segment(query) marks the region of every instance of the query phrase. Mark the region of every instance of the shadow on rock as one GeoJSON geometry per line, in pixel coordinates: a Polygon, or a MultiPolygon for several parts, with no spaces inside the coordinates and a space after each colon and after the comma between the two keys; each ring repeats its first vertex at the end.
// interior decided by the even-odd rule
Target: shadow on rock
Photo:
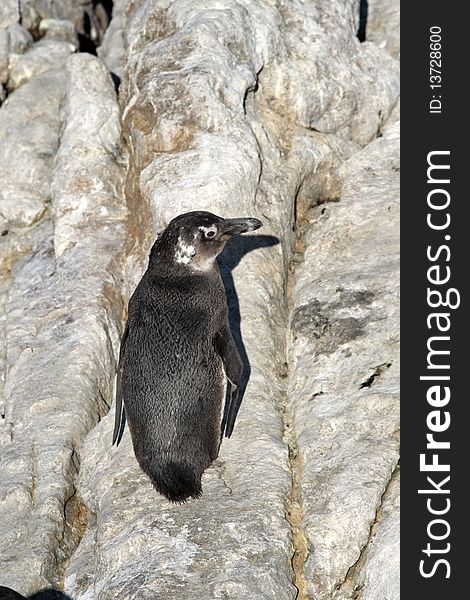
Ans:
{"type": "Polygon", "coordinates": [[[0,600],[73,600],[70,596],[58,590],[50,589],[45,589],[34,594],[30,596],[26,597],[8,587],[0,586],[0,600]]]}
{"type": "MultiPolygon", "coordinates": [[[[238,265],[243,257],[250,252],[257,249],[269,247],[279,244],[280,240],[277,237],[268,235],[255,235],[253,236],[238,236],[232,239],[227,245],[218,259],[221,276],[226,290],[229,314],[229,321],[231,330],[243,364],[243,374],[236,408],[235,417],[236,418],[240,406],[251,374],[251,367],[241,333],[241,317],[239,300],[235,286],[232,273],[233,269],[238,265]]],[[[227,418],[227,412],[229,405],[230,386],[227,386],[227,394],[224,413],[221,430],[224,431],[227,418]]]]}

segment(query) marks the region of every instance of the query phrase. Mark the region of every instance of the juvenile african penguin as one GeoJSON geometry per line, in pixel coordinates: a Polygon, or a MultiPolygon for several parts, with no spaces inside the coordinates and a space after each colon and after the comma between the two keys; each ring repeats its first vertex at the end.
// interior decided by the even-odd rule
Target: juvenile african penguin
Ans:
{"type": "Polygon", "coordinates": [[[116,409],[113,442],[119,444],[127,418],[136,457],[141,468],[150,478],[156,490],[174,502],[182,502],[191,497],[197,498],[202,494],[201,475],[218,455],[221,436],[221,422],[225,393],[225,377],[231,386],[225,434],[228,438],[233,430],[239,386],[242,374],[242,363],[229,327],[227,301],[216,258],[233,236],[258,229],[263,224],[255,218],[223,219],[209,212],[195,211],[176,216],[157,239],[151,250],[148,268],[129,301],[128,319],[121,343],[116,392],[116,409]]]}

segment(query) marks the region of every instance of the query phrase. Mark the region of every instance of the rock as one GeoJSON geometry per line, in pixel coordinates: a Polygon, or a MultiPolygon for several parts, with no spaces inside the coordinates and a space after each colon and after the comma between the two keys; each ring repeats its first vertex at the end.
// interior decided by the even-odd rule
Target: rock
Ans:
{"type": "Polygon", "coordinates": [[[22,54],[32,45],[34,41],[32,35],[25,28],[18,24],[15,24],[10,26],[7,30],[9,34],[9,52],[13,54],[22,54]]]}
{"type": "Polygon", "coordinates": [[[8,59],[10,39],[8,38],[10,37],[8,31],[4,29],[0,29],[0,88],[3,88],[2,84],[6,83],[8,76],[8,59]]]}
{"type": "Polygon", "coordinates": [[[374,530],[364,557],[364,566],[357,578],[356,587],[362,586],[362,600],[373,600],[378,597],[384,600],[399,600],[400,595],[400,495],[399,476],[392,480],[383,501],[380,518],[374,530]]]}
{"type": "Polygon", "coordinates": [[[31,79],[50,70],[63,68],[68,57],[74,52],[75,48],[71,43],[53,39],[43,39],[33,45],[26,53],[21,55],[15,54],[10,54],[10,76],[8,82],[9,91],[13,91],[31,79]]]}
{"type": "Polygon", "coordinates": [[[54,222],[54,249],[57,259],[69,248],[81,242],[84,227],[96,228],[97,223],[113,225],[115,221],[123,219],[123,199],[121,195],[123,158],[120,143],[120,112],[111,78],[102,62],[84,53],[70,57],[65,67],[70,82],[65,107],[65,126],[62,132],[60,148],[55,158],[54,170],[55,174],[52,184],[52,211],[54,222]]]}
{"type": "MultiPolygon", "coordinates": [[[[65,501],[60,490],[65,486],[65,495],[73,495],[68,472],[73,451],[59,442],[55,451],[52,447],[54,417],[48,423],[48,444],[41,443],[42,431],[41,405],[54,412],[54,401],[48,395],[49,384],[45,385],[40,364],[31,364],[31,359],[37,360],[41,343],[37,333],[38,310],[33,310],[28,323],[27,313],[32,294],[42,311],[43,320],[51,309],[47,304],[45,292],[38,294],[38,284],[45,276],[47,284],[53,267],[47,260],[47,246],[37,250],[34,258],[27,258],[25,262],[19,261],[9,295],[6,311],[6,373],[4,393],[5,399],[5,419],[2,425],[9,437],[9,441],[1,449],[1,461],[9,468],[2,470],[0,477],[0,494],[2,541],[0,556],[5,567],[2,576],[2,582],[24,593],[43,587],[47,582],[47,572],[54,560],[55,543],[51,542],[60,536],[65,501]],[[33,415],[21,415],[21,408],[14,405],[17,397],[25,409],[29,402],[33,415]],[[28,429],[29,424],[29,431],[22,435],[15,428],[28,429]],[[37,428],[36,435],[31,434],[35,423],[37,428]],[[24,570],[24,563],[28,563],[28,571],[24,570]],[[36,413],[39,423],[32,417],[36,413]],[[28,383],[33,386],[28,392],[28,383]]],[[[51,232],[43,225],[41,229],[44,236],[51,232]]]]}
{"type": "Polygon", "coordinates": [[[378,598],[385,600],[400,600],[400,519],[399,470],[397,470],[392,478],[382,500],[382,504],[368,542],[358,563],[348,576],[340,591],[334,596],[334,600],[349,600],[358,596],[363,600],[374,600],[378,598]]]}
{"type": "MultiPolygon", "coordinates": [[[[212,597],[295,598],[291,562],[296,540],[286,513],[292,509],[292,477],[285,435],[285,415],[295,410],[295,397],[284,394],[287,268],[294,245],[295,200],[299,193],[302,205],[338,196],[340,188],[341,162],[373,137],[391,112],[399,91],[395,60],[372,44],[361,46],[355,38],[356,25],[344,3],[323,4],[308,13],[311,34],[292,22],[293,7],[279,9],[250,2],[249,7],[217,2],[200,7],[191,2],[143,2],[128,6],[125,33],[127,50],[121,90],[124,133],[131,159],[126,187],[130,216],[124,295],[128,297],[144,269],[147,252],[157,232],[177,213],[203,208],[225,216],[246,215],[262,218],[265,225],[258,235],[233,244],[221,260],[237,339],[243,338],[244,355],[250,359],[251,373],[233,438],[224,441],[219,458],[203,477],[203,498],[177,507],[158,496],[137,465],[127,432],[119,449],[111,448],[113,414],[106,416],[88,436],[82,453],[78,489],[89,514],[87,531],[65,572],[65,591],[77,600],[95,595],[104,600],[126,596],[174,598],[212,597]],[[283,67],[277,56],[287,56],[286,46],[291,57],[302,51],[302,60],[292,59],[283,67]],[[312,115],[323,119],[322,133],[312,131],[312,115]],[[311,74],[306,66],[319,53],[318,68],[311,74]],[[338,34],[330,23],[337,11],[341,20],[338,34]],[[332,54],[339,56],[333,67],[321,68],[332,54]],[[348,101],[338,103],[335,96],[343,91],[348,101]],[[327,90],[337,67],[336,85],[327,90]],[[318,88],[324,96],[311,96],[318,88]]],[[[396,455],[396,444],[379,444],[376,451],[383,473],[396,455]]],[[[374,517],[381,481],[362,497],[368,503],[363,512],[374,517]]],[[[305,377],[314,377],[317,367],[305,366],[305,377]]],[[[308,451],[305,430],[298,449],[308,451]]]]}
{"type": "Polygon", "coordinates": [[[399,321],[398,317],[399,263],[398,240],[399,158],[399,124],[389,128],[386,134],[349,159],[342,167],[343,186],[339,205],[324,206],[316,222],[306,229],[304,261],[298,266],[292,298],[290,349],[291,377],[288,384],[288,414],[296,434],[298,453],[296,463],[304,509],[302,527],[308,548],[304,571],[307,593],[319,600],[328,599],[345,578],[349,568],[358,560],[398,457],[398,361],[399,321]]]}
{"type": "Polygon", "coordinates": [[[41,74],[25,84],[9,96],[0,109],[0,179],[2,183],[0,190],[0,229],[4,230],[12,226],[31,226],[45,213],[50,196],[50,182],[52,159],[58,145],[60,122],[58,111],[63,94],[65,80],[62,72],[53,70],[41,74]]]}
{"type": "Polygon", "coordinates": [[[19,12],[19,4],[18,0],[2,0],[2,3],[0,5],[0,27],[5,29],[11,25],[19,22],[20,15],[19,12]]]}
{"type": "Polygon", "coordinates": [[[366,34],[368,40],[384,48],[395,58],[399,60],[400,56],[400,4],[399,0],[369,0],[368,7],[366,34]]]}
{"type": "MultiPolygon", "coordinates": [[[[3,266],[3,260],[6,253],[4,247],[0,239],[0,258],[2,266],[0,277],[0,338],[3,342],[4,336],[4,325],[5,327],[4,311],[8,296],[9,282],[9,278],[3,266]]],[[[3,394],[5,375],[5,351],[2,343],[0,346],[0,418],[3,419],[5,414],[5,406],[3,394]]],[[[0,447],[5,442],[9,432],[6,432],[2,426],[0,426],[0,447]],[[4,437],[4,433],[7,435],[4,437]]]]}
{"type": "MultiPolygon", "coordinates": [[[[251,6],[251,21],[246,11],[227,6],[224,11],[198,10],[192,2],[177,2],[166,10],[157,4],[152,11],[144,2],[129,14],[126,30],[128,49],[128,72],[134,74],[128,83],[124,77],[124,94],[131,98],[122,116],[130,132],[130,144],[141,151],[131,154],[130,175],[128,182],[129,197],[137,202],[140,196],[138,190],[131,189],[135,171],[141,179],[140,187],[152,203],[172,189],[167,180],[187,178],[185,208],[207,202],[204,198],[229,195],[241,173],[256,171],[258,144],[245,120],[236,116],[244,110],[245,100],[257,85],[256,104],[265,112],[277,110],[284,117],[276,135],[286,137],[285,128],[297,124],[311,129],[313,118],[306,112],[319,109],[323,119],[336,119],[339,125],[320,127],[321,131],[343,131],[341,123],[351,124],[353,112],[364,132],[353,137],[363,144],[374,135],[393,107],[398,94],[398,76],[395,62],[384,52],[371,45],[365,48],[356,40],[352,25],[345,32],[335,24],[316,42],[320,25],[331,20],[329,3],[323,3],[320,17],[311,9],[308,23],[296,30],[293,25],[298,22],[284,8],[279,13],[268,7],[251,6]],[[345,86],[354,87],[355,96],[351,93],[351,102],[340,101],[342,106],[330,109],[330,105],[345,95],[331,84],[331,68],[312,70],[311,63],[339,53],[341,60],[334,70],[344,74],[345,86]],[[208,173],[217,173],[220,162],[231,167],[223,179],[218,176],[208,177],[208,173]],[[301,61],[287,60],[286,44],[293,48],[288,55],[297,56],[301,49],[305,54],[301,61]],[[142,46],[153,50],[141,67],[142,46]],[[348,48],[359,63],[351,70],[348,48]],[[324,102],[312,96],[312,91],[326,93],[324,102]],[[218,48],[207,55],[198,49],[206,47],[218,48]],[[139,94],[134,90],[137,73],[139,94]],[[206,119],[206,107],[210,107],[210,119],[206,119]],[[287,105],[295,114],[285,114],[287,105]],[[319,43],[323,52],[317,52],[319,43]],[[152,144],[145,142],[150,136],[152,144]]],[[[351,12],[340,3],[335,3],[343,21],[348,21],[351,12]]],[[[246,197],[254,196],[254,188],[246,197]]],[[[174,206],[175,198],[167,204],[174,206]]]]}
{"type": "MultiPolygon", "coordinates": [[[[360,44],[356,36],[360,11],[351,10],[351,2],[333,2],[326,0],[309,3],[296,0],[283,5],[270,24],[272,28],[280,29],[283,36],[282,42],[278,40],[273,62],[265,67],[260,75],[260,94],[265,105],[289,122],[323,133],[335,133],[343,138],[351,139],[363,146],[374,138],[396,102],[399,92],[399,78],[398,65],[385,51],[370,43],[360,44]]],[[[258,29],[265,26],[266,21],[259,21],[258,29]]]]}
{"type": "Polygon", "coordinates": [[[78,49],[79,44],[76,29],[73,23],[69,21],[58,19],[42,19],[39,25],[39,33],[42,37],[47,38],[64,41],[73,46],[75,50],[78,49]]]}
{"type": "Polygon", "coordinates": [[[11,433],[4,421],[5,413],[4,388],[6,368],[6,356],[5,337],[6,319],[5,310],[8,300],[11,283],[11,271],[16,262],[23,256],[32,252],[34,246],[39,243],[38,232],[42,233],[42,226],[37,227],[35,226],[28,228],[21,227],[17,228],[8,223],[7,228],[0,229],[0,338],[1,342],[0,347],[0,418],[0,446],[11,441],[11,433]]]}
{"type": "Polygon", "coordinates": [[[1,226],[6,227],[7,223],[15,225],[31,225],[40,219],[46,210],[44,200],[38,196],[37,192],[33,192],[29,194],[24,189],[21,193],[21,198],[20,203],[14,198],[16,190],[6,187],[2,190],[1,197],[1,209],[0,222],[1,226]]]}
{"type": "MultiPolygon", "coordinates": [[[[75,492],[75,482],[83,438],[109,409],[122,309],[116,278],[120,271],[116,261],[123,246],[125,213],[123,197],[120,192],[121,167],[116,163],[120,137],[120,127],[112,124],[118,113],[112,82],[98,59],[88,55],[72,58],[61,78],[66,84],[62,137],[53,175],[55,223],[46,218],[35,228],[33,250],[13,265],[6,306],[5,345],[6,376],[4,389],[5,415],[2,425],[1,462],[7,466],[0,474],[0,498],[2,582],[27,595],[48,586],[61,587],[65,563],[82,536],[87,515],[75,492]],[[110,192],[97,195],[91,190],[88,211],[68,205],[68,195],[73,186],[78,190],[84,181],[110,192]],[[73,220],[73,209],[79,238],[64,244],[63,232],[73,220]],[[57,259],[54,253],[55,227],[63,250],[57,259]],[[102,94],[78,101],[90,89],[102,89],[102,94]],[[86,162],[88,148],[93,150],[95,162],[86,162]]],[[[50,71],[27,83],[11,95],[6,104],[26,96],[29,87],[58,75],[58,71],[50,71]]],[[[37,89],[36,102],[40,105],[50,92],[51,85],[42,90],[37,89]]],[[[45,127],[41,115],[37,114],[34,122],[45,127]]]]}
{"type": "MultiPolygon", "coordinates": [[[[227,595],[248,598],[253,590],[258,598],[293,598],[295,594],[286,575],[289,569],[287,529],[282,536],[277,530],[279,506],[274,505],[269,512],[263,507],[272,494],[271,487],[279,485],[275,456],[262,456],[263,451],[273,451],[273,445],[266,434],[257,444],[263,466],[272,465],[257,482],[260,495],[255,499],[250,492],[261,472],[249,449],[247,456],[237,458],[229,443],[218,463],[209,469],[203,477],[204,494],[202,502],[176,506],[157,496],[150,483],[136,465],[128,435],[126,434],[123,447],[116,451],[111,449],[112,421],[110,417],[105,427],[96,428],[88,439],[83,455],[84,459],[80,488],[91,514],[86,535],[66,572],[65,589],[74,598],[84,598],[92,589],[103,598],[131,597],[139,590],[143,597],[154,598],[162,593],[168,599],[191,593],[195,596],[220,597],[227,595]],[[274,534],[279,540],[274,548],[267,543],[266,537],[273,540],[274,534]],[[96,446],[102,450],[100,464],[96,463],[96,446]],[[100,540],[100,549],[97,555],[95,536],[100,540]],[[270,577],[256,575],[256,569],[263,573],[270,573],[270,577]],[[145,581],[145,592],[141,587],[145,581]]],[[[250,449],[254,443],[249,427],[244,436],[250,449]]]]}
{"type": "Polygon", "coordinates": [[[124,27],[126,22],[125,13],[125,8],[130,0],[114,0],[113,5],[112,18],[107,29],[103,37],[102,42],[97,51],[98,55],[107,66],[110,71],[120,79],[122,76],[122,69],[125,51],[124,46],[124,27]]]}
{"type": "Polygon", "coordinates": [[[108,2],[22,0],[22,27],[13,3],[1,5],[9,35],[4,37],[0,62],[10,92],[0,109],[0,275],[0,369],[5,373],[0,431],[0,555],[3,583],[28,596],[46,587],[58,588],[74,600],[126,598],[224,598],[348,600],[396,599],[396,549],[397,431],[397,221],[398,63],[378,41],[358,42],[359,2],[352,0],[277,3],[174,0],[117,0],[99,55],[76,53],[75,26],[82,50],[98,44],[110,15],[108,2]],[[254,216],[264,221],[263,230],[230,243],[219,261],[228,295],[232,328],[245,362],[247,385],[232,438],[224,440],[218,458],[204,475],[202,499],[174,506],[158,495],[137,465],[127,429],[119,448],[111,447],[115,364],[127,301],[144,270],[151,242],[174,215],[197,208],[229,216],[254,216]],[[114,87],[107,68],[119,79],[124,153],[114,87]],[[125,175],[127,210],[122,190],[125,175]]]}
{"type": "Polygon", "coordinates": [[[18,2],[20,13],[18,21],[26,30],[32,33],[37,31],[37,28],[39,24],[41,17],[38,13],[35,6],[37,0],[19,0],[18,2]]]}
{"type": "Polygon", "coordinates": [[[108,24],[109,18],[108,13],[111,3],[106,0],[3,0],[0,8],[0,26],[7,28],[12,25],[21,23],[22,26],[36,37],[40,33],[39,29],[41,20],[58,20],[71,23],[80,35],[94,44],[99,43],[108,24]]]}
{"type": "MultiPolygon", "coordinates": [[[[151,598],[220,597],[224,596],[293,599],[296,592],[291,582],[289,526],[284,516],[284,496],[291,485],[282,435],[282,417],[272,406],[282,402],[279,386],[267,368],[278,357],[283,341],[282,323],[283,299],[282,295],[283,259],[280,248],[270,247],[275,240],[269,238],[257,244],[254,236],[251,243],[242,241],[226,255],[224,273],[232,289],[232,305],[238,305],[242,317],[243,341],[253,369],[233,438],[224,441],[219,459],[203,476],[203,499],[175,507],[157,495],[135,460],[128,433],[117,450],[111,447],[113,415],[109,415],[89,436],[83,452],[79,489],[91,515],[86,535],[66,570],[65,591],[78,600],[90,594],[92,589],[103,598],[131,597],[141,591],[145,580],[145,595],[151,598]],[[95,539],[100,539],[100,552],[96,554],[95,539]],[[116,555],[117,548],[125,545],[126,551],[116,555]]],[[[198,136],[194,151],[183,152],[188,141],[184,136],[185,111],[190,108],[186,75],[172,87],[161,87],[165,95],[157,96],[152,91],[163,79],[157,63],[177,59],[173,44],[180,45],[180,36],[176,35],[156,54],[151,41],[127,63],[123,96],[125,135],[132,143],[134,165],[131,169],[135,194],[127,193],[131,212],[131,230],[137,242],[125,285],[131,289],[142,272],[144,257],[156,231],[175,214],[196,208],[212,210],[226,216],[237,215],[258,216],[253,199],[260,173],[258,145],[243,112],[244,81],[237,73],[245,68],[234,65],[220,76],[220,86],[229,89],[224,77],[234,80],[233,116],[217,101],[208,113],[194,104],[194,127],[187,121],[188,135],[198,136]],[[139,122],[139,111],[133,109],[151,101],[158,104],[139,122]],[[133,78],[149,82],[137,99],[133,97],[133,78]],[[177,90],[184,94],[172,111],[171,102],[177,90]],[[217,128],[213,135],[196,128],[207,129],[207,121],[217,128]],[[141,125],[154,133],[147,136],[136,128],[141,125]],[[149,158],[148,170],[141,172],[142,162],[149,158]],[[142,257],[140,271],[135,270],[138,257],[142,257]],[[150,74],[148,62],[158,61],[150,74]],[[212,173],[210,169],[216,160],[219,168],[212,173]],[[180,131],[183,136],[179,142],[173,136],[180,131]]],[[[128,41],[133,49],[144,32],[135,21],[139,16],[131,11],[129,35],[137,35],[128,41]]],[[[211,94],[206,77],[195,75],[196,94],[211,94]]],[[[204,62],[205,56],[189,53],[188,60],[204,62]]],[[[147,5],[149,27],[156,13],[147,5]]],[[[190,51],[198,38],[194,29],[195,41],[185,40],[190,51]]],[[[266,222],[266,235],[274,230],[266,222]]],[[[251,81],[252,75],[248,72],[243,76],[251,81]]],[[[214,20],[216,28],[225,25],[214,20]]]]}
{"type": "MultiPolygon", "coordinates": [[[[91,0],[21,0],[23,14],[32,11],[36,14],[36,28],[43,19],[57,19],[69,21],[75,25],[78,30],[82,31],[84,16],[86,9],[86,5],[91,4],[91,0]]],[[[29,23],[26,28],[31,30],[29,23]]]]}
{"type": "Polygon", "coordinates": [[[393,109],[388,119],[384,125],[381,130],[381,134],[386,134],[387,130],[388,132],[389,127],[391,127],[396,123],[400,121],[400,100],[399,98],[393,109]]]}

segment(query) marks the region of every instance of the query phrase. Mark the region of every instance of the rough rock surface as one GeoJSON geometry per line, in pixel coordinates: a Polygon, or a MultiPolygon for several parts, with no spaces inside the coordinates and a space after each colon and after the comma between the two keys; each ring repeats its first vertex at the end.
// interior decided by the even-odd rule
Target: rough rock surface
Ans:
{"type": "Polygon", "coordinates": [[[98,55],[107,66],[111,73],[120,78],[122,75],[122,70],[125,51],[124,42],[124,29],[126,21],[125,14],[125,10],[130,0],[117,0],[113,1],[112,19],[103,37],[102,42],[97,51],[98,55]]]}
{"type": "MultiPolygon", "coordinates": [[[[116,259],[123,247],[125,213],[120,187],[121,172],[119,111],[112,81],[104,66],[90,55],[72,56],[65,71],[58,73],[66,88],[62,116],[62,133],[52,174],[50,156],[47,162],[49,180],[42,187],[52,194],[54,222],[46,216],[32,234],[32,251],[14,264],[6,302],[4,412],[1,455],[2,469],[1,479],[2,583],[26,593],[51,585],[60,586],[65,561],[78,542],[83,512],[75,494],[74,482],[78,468],[81,445],[86,434],[109,409],[122,308],[118,291],[118,272],[116,259]],[[64,245],[62,233],[73,225],[73,234],[64,245]],[[81,191],[87,192],[87,202],[80,202],[81,191]],[[71,189],[78,201],[75,206],[70,200],[71,189]]],[[[27,87],[45,78],[42,74],[14,92],[2,110],[20,99],[27,87]]],[[[46,125],[44,115],[39,113],[33,122],[38,128],[46,125]]],[[[32,165],[36,177],[41,173],[41,166],[32,165]]],[[[49,100],[50,84],[42,96],[49,100]]],[[[19,189],[17,204],[23,198],[19,189]]]]}
{"type": "Polygon", "coordinates": [[[53,156],[57,148],[60,128],[59,107],[64,94],[65,77],[63,71],[53,69],[34,78],[19,89],[6,100],[0,111],[0,179],[2,183],[0,190],[0,227],[5,230],[12,226],[30,226],[42,216],[50,197],[50,180],[53,156]]]}
{"type": "Polygon", "coordinates": [[[19,87],[24,83],[37,76],[52,69],[59,69],[63,67],[70,54],[75,51],[75,47],[70,43],[53,39],[44,39],[34,44],[23,55],[10,54],[9,61],[9,68],[10,72],[9,76],[8,85],[9,90],[12,91],[19,87]]]}
{"type": "Polygon", "coordinates": [[[79,46],[77,32],[75,26],[69,21],[61,19],[54,19],[50,18],[41,20],[39,24],[39,35],[44,38],[49,39],[60,40],[70,43],[76,50],[79,46]]]}
{"type": "Polygon", "coordinates": [[[400,600],[400,573],[399,569],[400,551],[400,520],[399,469],[397,469],[392,476],[388,487],[383,497],[381,506],[377,514],[376,521],[371,529],[369,540],[358,563],[354,566],[342,589],[334,596],[334,600],[348,600],[356,594],[363,600],[374,600],[378,598],[385,600],[400,600]]]}
{"type": "Polygon", "coordinates": [[[19,13],[20,3],[16,0],[4,0],[0,6],[0,22],[2,28],[6,28],[18,22],[20,17],[19,18],[19,13]]]}
{"type": "MultiPolygon", "coordinates": [[[[399,225],[399,133],[397,124],[385,134],[349,159],[341,168],[343,183],[340,202],[323,209],[305,233],[305,252],[302,263],[298,266],[292,294],[290,360],[292,371],[288,386],[289,408],[298,448],[297,469],[304,506],[303,528],[309,549],[304,571],[308,594],[319,600],[327,599],[344,580],[350,567],[357,561],[367,541],[380,501],[398,461],[399,320],[398,315],[399,265],[398,229],[399,225]]],[[[392,584],[397,574],[391,567],[388,574],[392,584]]]]}
{"type": "Polygon", "coordinates": [[[115,1],[108,29],[110,3],[81,0],[7,0],[0,8],[0,116],[0,230],[0,312],[3,399],[0,429],[0,565],[0,583],[28,595],[48,586],[63,590],[73,600],[125,598],[261,598],[335,600],[396,600],[397,492],[397,398],[397,238],[398,66],[378,2],[369,2],[370,38],[360,44],[358,0],[305,2],[153,0],[115,1]],[[254,216],[265,222],[262,230],[231,243],[219,261],[229,297],[232,328],[246,366],[247,386],[232,439],[223,442],[218,460],[204,473],[202,499],[175,506],[157,495],[135,460],[128,431],[118,449],[111,447],[114,371],[126,303],[144,269],[154,235],[176,214],[197,208],[229,216],[254,216]],[[113,85],[122,77],[119,110],[113,85]],[[75,50],[93,49],[99,43],[98,58],[75,50]]]}
{"type": "Polygon", "coordinates": [[[400,59],[400,4],[399,0],[369,0],[368,5],[368,9],[366,35],[368,40],[386,49],[396,59],[400,59]]]}

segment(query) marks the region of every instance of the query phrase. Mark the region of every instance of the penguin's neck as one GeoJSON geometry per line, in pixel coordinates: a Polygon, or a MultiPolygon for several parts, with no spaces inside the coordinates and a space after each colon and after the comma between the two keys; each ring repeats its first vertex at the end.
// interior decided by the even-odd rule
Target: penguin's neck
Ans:
{"type": "Polygon", "coordinates": [[[217,264],[216,256],[209,258],[204,257],[198,254],[196,246],[183,242],[180,238],[174,239],[166,239],[163,235],[157,239],[152,248],[149,259],[149,269],[159,276],[168,277],[168,276],[183,277],[200,276],[202,275],[220,277],[218,262],[217,264]]]}
{"type": "Polygon", "coordinates": [[[178,262],[172,257],[166,257],[159,254],[154,254],[149,261],[148,269],[158,277],[171,278],[182,278],[199,277],[204,276],[209,278],[216,277],[220,277],[219,266],[215,259],[206,262],[202,265],[192,261],[183,264],[178,262]]]}

